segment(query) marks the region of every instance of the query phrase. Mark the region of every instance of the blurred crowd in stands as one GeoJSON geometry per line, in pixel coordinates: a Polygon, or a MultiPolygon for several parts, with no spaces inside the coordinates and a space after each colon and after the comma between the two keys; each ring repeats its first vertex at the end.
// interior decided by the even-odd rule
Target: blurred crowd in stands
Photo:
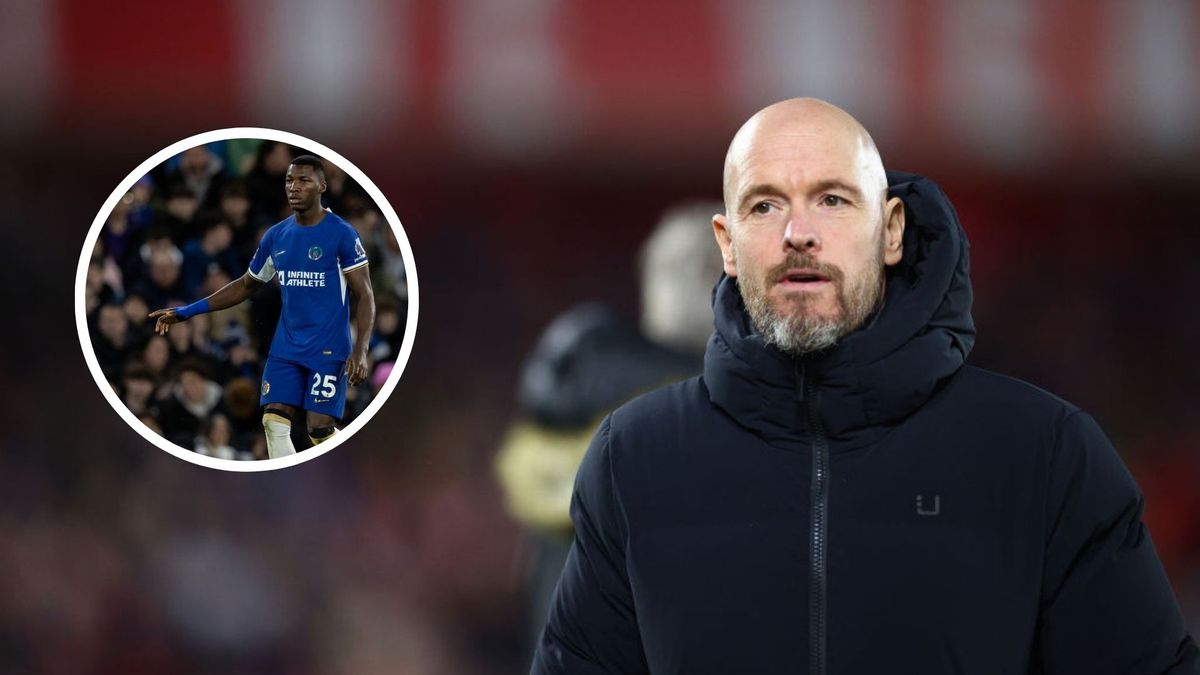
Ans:
{"type": "MultiPolygon", "coordinates": [[[[269,350],[281,306],[277,281],[268,285],[247,303],[175,324],[165,336],[156,334],[149,312],[202,299],[244,274],[265,230],[290,214],[284,191],[284,174],[299,149],[280,142],[252,139],[237,139],[193,147],[168,160],[137,181],[112,209],[93,250],[86,278],[85,300],[92,346],[103,374],[129,410],[147,427],[176,444],[202,454],[225,459],[265,459],[258,401],[261,369],[269,350]]],[[[328,186],[323,203],[354,226],[367,250],[376,303],[376,321],[369,347],[371,373],[366,383],[348,393],[345,425],[359,415],[386,379],[399,352],[408,308],[405,275],[397,239],[373,201],[342,169],[326,161],[328,186]]],[[[309,442],[299,433],[297,448],[309,442]]]]}

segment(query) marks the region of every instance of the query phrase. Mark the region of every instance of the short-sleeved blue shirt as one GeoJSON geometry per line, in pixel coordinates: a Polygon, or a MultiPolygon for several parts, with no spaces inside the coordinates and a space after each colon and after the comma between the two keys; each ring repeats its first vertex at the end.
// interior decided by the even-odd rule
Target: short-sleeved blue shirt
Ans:
{"type": "Polygon", "coordinates": [[[294,215],[273,226],[265,233],[249,266],[249,275],[265,283],[278,274],[282,296],[282,311],[270,350],[270,356],[301,362],[312,361],[343,361],[348,358],[351,347],[346,273],[368,264],[366,252],[356,232],[350,224],[330,211],[317,225],[307,226],[298,224],[294,215]]]}

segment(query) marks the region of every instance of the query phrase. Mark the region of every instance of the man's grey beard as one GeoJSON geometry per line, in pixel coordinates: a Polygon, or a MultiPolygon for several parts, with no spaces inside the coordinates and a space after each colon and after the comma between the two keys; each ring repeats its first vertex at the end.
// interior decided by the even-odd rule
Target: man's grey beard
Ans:
{"type": "Polygon", "coordinates": [[[860,281],[847,289],[844,274],[838,267],[819,263],[810,256],[794,253],[781,265],[768,271],[762,278],[748,281],[739,264],[737,282],[754,329],[763,337],[765,342],[794,357],[825,351],[835,346],[841,338],[862,326],[877,308],[883,296],[883,254],[882,247],[875,263],[860,281]],[[810,307],[817,299],[815,294],[802,292],[788,295],[785,300],[790,314],[780,315],[770,303],[768,293],[775,282],[788,268],[802,268],[816,269],[834,284],[838,309],[836,316],[812,316],[810,307]]]}

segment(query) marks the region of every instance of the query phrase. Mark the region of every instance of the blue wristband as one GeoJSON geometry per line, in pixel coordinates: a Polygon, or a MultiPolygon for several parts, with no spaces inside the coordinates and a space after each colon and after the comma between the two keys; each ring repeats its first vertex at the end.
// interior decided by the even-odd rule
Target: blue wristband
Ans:
{"type": "Polygon", "coordinates": [[[176,309],[175,314],[179,319],[184,320],[188,319],[198,314],[209,312],[209,303],[207,298],[201,300],[185,306],[176,309]]]}

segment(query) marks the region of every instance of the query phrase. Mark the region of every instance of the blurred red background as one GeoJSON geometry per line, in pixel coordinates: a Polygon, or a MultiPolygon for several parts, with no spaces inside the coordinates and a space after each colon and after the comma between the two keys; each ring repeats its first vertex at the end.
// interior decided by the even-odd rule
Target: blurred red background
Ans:
{"type": "Polygon", "coordinates": [[[0,33],[3,219],[8,251],[0,508],[0,662],[38,672],[518,673],[525,670],[522,532],[504,513],[490,464],[507,423],[521,360],[548,319],[576,301],[594,297],[636,315],[635,251],[661,212],[682,198],[719,196],[724,147],[741,121],[768,102],[796,95],[819,96],[844,107],[871,129],[889,167],[923,173],[939,181],[956,205],[972,242],[979,339],[971,361],[1030,380],[1089,410],[1111,435],[1147,494],[1146,519],[1192,627],[1200,630],[1200,427],[1195,383],[1200,375],[1195,199],[1200,192],[1200,5],[1180,0],[1153,2],[751,1],[510,0],[318,2],[101,3],[63,0],[46,3],[4,2],[0,33]],[[338,150],[377,182],[399,214],[414,248],[423,296],[415,347],[397,391],[362,434],[316,462],[268,475],[230,475],[186,464],[148,445],[119,420],[90,381],[73,327],[73,275],[85,233],[111,189],[144,158],[186,135],[227,126],[265,126],[299,133],[338,150]]]}

